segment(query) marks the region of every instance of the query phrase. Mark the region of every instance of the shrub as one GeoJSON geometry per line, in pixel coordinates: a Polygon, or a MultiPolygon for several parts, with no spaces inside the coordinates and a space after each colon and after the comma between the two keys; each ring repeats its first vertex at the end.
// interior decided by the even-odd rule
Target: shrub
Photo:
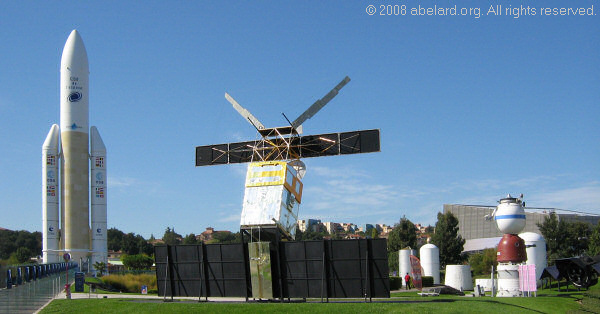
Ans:
{"type": "Polygon", "coordinates": [[[128,269],[139,270],[150,269],[150,268],[154,262],[154,259],[150,257],[143,254],[138,254],[136,255],[123,255],[121,258],[122,263],[123,261],[124,266],[128,268],[128,269]]]}
{"type": "Polygon", "coordinates": [[[133,274],[127,274],[125,275],[110,275],[104,276],[100,279],[105,283],[108,284],[115,288],[123,292],[140,293],[142,285],[148,286],[148,290],[157,289],[156,275],[144,274],[135,275],[133,274]]]}
{"type": "Polygon", "coordinates": [[[422,283],[423,287],[432,287],[434,284],[434,278],[431,276],[423,276],[422,279],[422,283]]]}
{"type": "Polygon", "coordinates": [[[402,285],[402,281],[401,277],[395,277],[391,276],[389,277],[390,285],[390,290],[397,290],[401,289],[402,285]]]}

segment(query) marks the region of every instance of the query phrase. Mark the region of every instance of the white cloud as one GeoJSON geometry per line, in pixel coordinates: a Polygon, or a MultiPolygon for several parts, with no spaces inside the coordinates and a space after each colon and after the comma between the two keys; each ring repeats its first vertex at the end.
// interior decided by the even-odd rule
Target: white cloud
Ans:
{"type": "Polygon", "coordinates": [[[581,186],[555,190],[551,191],[544,191],[532,193],[526,201],[528,206],[537,207],[545,207],[575,210],[597,214],[600,214],[600,182],[591,182],[581,186]]]}
{"type": "Polygon", "coordinates": [[[142,192],[148,195],[154,195],[159,192],[164,192],[159,183],[157,182],[148,181],[130,177],[123,177],[107,175],[108,179],[107,182],[109,191],[130,192],[142,192]]]}
{"type": "Polygon", "coordinates": [[[116,188],[134,186],[140,184],[140,181],[134,178],[124,177],[122,177],[108,176],[108,187],[111,188],[116,188]]]}
{"type": "Polygon", "coordinates": [[[553,207],[600,214],[600,182],[595,182],[580,184],[574,182],[579,178],[564,174],[537,176],[505,180],[499,179],[462,180],[438,182],[429,186],[421,186],[410,184],[386,185],[372,182],[371,177],[365,172],[358,177],[347,169],[339,168],[311,167],[315,176],[310,186],[305,186],[303,204],[300,211],[300,219],[315,218],[323,221],[352,222],[359,224],[377,221],[393,225],[404,215],[413,221],[433,225],[437,219],[437,213],[443,211],[443,204],[470,204],[494,206],[498,200],[508,193],[517,195],[523,192],[528,206],[539,207],[553,207]],[[572,187],[561,189],[555,187],[567,185],[572,187]]]}

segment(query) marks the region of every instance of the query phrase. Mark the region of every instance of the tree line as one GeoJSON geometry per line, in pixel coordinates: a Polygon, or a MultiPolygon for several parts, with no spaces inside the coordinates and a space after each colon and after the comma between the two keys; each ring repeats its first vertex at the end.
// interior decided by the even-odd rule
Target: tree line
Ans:
{"type": "MultiPolygon", "coordinates": [[[[600,254],[600,223],[595,226],[588,223],[567,221],[563,219],[559,220],[555,213],[550,213],[538,227],[546,242],[549,265],[556,259],[584,255],[594,256],[600,254]]],[[[460,264],[468,261],[472,266],[475,273],[486,273],[495,261],[496,249],[488,249],[480,253],[467,256],[462,252],[465,241],[458,233],[458,220],[451,212],[445,214],[438,213],[434,230],[431,234],[431,243],[435,244],[440,250],[440,265],[443,269],[447,264],[460,264]]],[[[4,264],[17,264],[27,262],[30,258],[42,255],[42,232],[0,230],[0,262],[4,264]]],[[[403,216],[388,235],[387,245],[389,269],[398,269],[398,250],[405,248],[419,249],[415,224],[403,216]]],[[[127,255],[141,255],[152,256],[154,252],[153,242],[156,240],[153,235],[147,241],[143,236],[133,233],[126,233],[115,228],[110,228],[107,233],[108,250],[115,251],[120,251],[127,255]]],[[[174,228],[167,227],[162,237],[162,242],[169,245],[184,244],[195,244],[201,242],[193,232],[184,236],[176,232],[174,228]]],[[[208,243],[241,243],[240,233],[222,232],[215,232],[208,243]]],[[[320,240],[324,238],[341,239],[342,235],[308,231],[302,232],[298,230],[296,236],[296,240],[320,240]]],[[[369,235],[374,238],[378,237],[376,232],[369,235]]]]}
{"type": "Polygon", "coordinates": [[[18,231],[6,230],[0,230],[0,259],[3,264],[19,264],[27,262],[31,257],[35,257],[42,254],[42,236],[41,232],[31,232],[22,230],[18,231]]]}
{"type": "Polygon", "coordinates": [[[574,221],[567,221],[560,218],[553,212],[543,220],[541,224],[537,224],[540,231],[546,242],[547,257],[550,265],[552,265],[554,260],[560,258],[565,258],[583,255],[593,256],[600,255],[600,222],[595,226],[589,223],[574,221]]]}

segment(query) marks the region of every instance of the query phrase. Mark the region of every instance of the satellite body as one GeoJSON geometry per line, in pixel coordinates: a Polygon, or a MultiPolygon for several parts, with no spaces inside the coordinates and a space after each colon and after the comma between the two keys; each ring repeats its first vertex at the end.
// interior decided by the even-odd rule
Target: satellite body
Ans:
{"type": "Polygon", "coordinates": [[[298,218],[299,205],[301,201],[303,186],[301,180],[304,173],[303,163],[297,160],[292,162],[278,161],[254,162],[249,164],[246,177],[244,198],[240,224],[243,229],[249,229],[253,227],[259,227],[276,226],[293,238],[295,237],[296,225],[298,218]]]}

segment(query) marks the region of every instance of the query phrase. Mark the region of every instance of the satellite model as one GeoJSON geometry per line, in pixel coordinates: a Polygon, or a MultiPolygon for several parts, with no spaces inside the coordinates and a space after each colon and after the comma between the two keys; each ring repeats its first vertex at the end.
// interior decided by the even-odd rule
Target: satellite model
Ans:
{"type": "Polygon", "coordinates": [[[267,128],[252,114],[226,93],[225,97],[242,117],[255,127],[261,138],[253,141],[201,146],[196,147],[196,166],[218,165],[249,162],[245,185],[243,206],[240,223],[242,232],[248,232],[255,239],[270,241],[278,241],[281,235],[294,240],[299,207],[302,199],[303,185],[301,181],[306,171],[306,167],[300,159],[304,158],[374,152],[380,151],[379,129],[302,136],[302,124],[312,117],[337,95],[342,88],[351,80],[346,76],[341,82],[322,98],[318,100],[296,119],[292,123],[284,116],[289,123],[288,126],[267,128]],[[268,230],[276,232],[264,232],[268,230]]]}

